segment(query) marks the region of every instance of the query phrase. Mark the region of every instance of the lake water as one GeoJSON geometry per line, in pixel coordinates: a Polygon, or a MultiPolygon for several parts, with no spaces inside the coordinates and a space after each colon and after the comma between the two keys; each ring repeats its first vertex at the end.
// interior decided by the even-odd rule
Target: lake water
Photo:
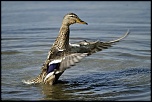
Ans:
{"type": "Polygon", "coordinates": [[[117,1],[104,2],[92,1],[65,1],[67,2],[43,1],[2,1],[1,8],[1,84],[1,96],[2,100],[83,100],[87,101],[90,100],[113,100],[126,101],[151,100],[151,42],[150,44],[151,38],[151,3],[142,1],[123,1],[125,2],[117,1]],[[70,40],[71,43],[77,42],[86,39],[92,41],[98,40],[107,41],[115,39],[121,36],[129,29],[131,33],[123,40],[117,43],[108,49],[101,51],[85,58],[75,66],[70,69],[66,70],[59,80],[59,83],[53,86],[41,85],[26,85],[21,82],[24,78],[26,80],[36,76],[40,73],[41,67],[47,57],[48,52],[58,34],[59,29],[64,15],[70,12],[75,12],[80,18],[88,23],[88,25],[81,25],[79,24],[71,25],[70,40]]]}

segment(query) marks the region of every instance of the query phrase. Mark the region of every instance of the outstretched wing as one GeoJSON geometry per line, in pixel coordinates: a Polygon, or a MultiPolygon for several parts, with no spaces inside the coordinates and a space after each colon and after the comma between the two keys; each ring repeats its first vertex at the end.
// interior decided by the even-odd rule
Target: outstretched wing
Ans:
{"type": "Polygon", "coordinates": [[[70,54],[64,57],[61,63],[60,64],[60,68],[59,69],[60,71],[64,71],[65,69],[70,68],[70,67],[76,65],[74,64],[80,62],[81,59],[87,56],[87,53],[73,53],[71,54],[70,54]]]}
{"type": "Polygon", "coordinates": [[[97,41],[99,40],[92,42],[90,42],[85,40],[80,42],[76,44],[70,44],[70,52],[75,53],[88,53],[88,55],[91,55],[93,53],[97,53],[95,52],[102,51],[104,49],[106,49],[112,46],[112,44],[115,44],[113,43],[118,42],[124,38],[129,34],[129,29],[123,36],[115,40],[105,42],[97,41]]]}

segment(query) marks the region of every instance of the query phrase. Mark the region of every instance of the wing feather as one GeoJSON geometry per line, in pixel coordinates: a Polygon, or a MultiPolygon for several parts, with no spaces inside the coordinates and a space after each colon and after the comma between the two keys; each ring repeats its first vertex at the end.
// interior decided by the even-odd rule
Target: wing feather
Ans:
{"type": "Polygon", "coordinates": [[[97,53],[95,52],[102,51],[104,49],[106,49],[112,46],[112,44],[116,43],[117,42],[118,42],[124,38],[130,33],[129,30],[123,35],[123,36],[118,38],[118,39],[110,41],[105,42],[97,41],[99,40],[92,42],[90,42],[85,40],[80,42],[76,44],[70,44],[70,52],[73,53],[88,53],[88,55],[91,55],[93,53],[97,53]]]}
{"type": "Polygon", "coordinates": [[[71,68],[69,67],[75,65],[75,63],[77,63],[83,58],[88,55],[86,54],[88,53],[72,53],[74,54],[70,54],[66,56],[65,56],[60,64],[59,70],[62,71],[63,71],[68,68],[71,68]]]}

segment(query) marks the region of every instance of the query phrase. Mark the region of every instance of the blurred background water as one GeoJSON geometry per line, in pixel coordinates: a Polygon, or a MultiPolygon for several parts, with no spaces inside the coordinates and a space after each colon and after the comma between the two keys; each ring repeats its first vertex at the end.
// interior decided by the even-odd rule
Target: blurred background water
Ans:
{"type": "Polygon", "coordinates": [[[151,71],[150,67],[151,51],[150,45],[151,31],[151,19],[150,12],[151,4],[147,1],[112,1],[108,2],[104,1],[103,2],[93,1],[66,1],[62,2],[48,1],[2,1],[1,8],[1,80],[1,96],[2,100],[86,100],[123,100],[127,101],[138,100],[151,100],[151,71]],[[59,83],[53,86],[41,85],[26,85],[21,82],[21,80],[37,76],[40,73],[41,67],[46,58],[50,48],[58,34],[59,29],[64,15],[70,12],[76,13],[80,18],[88,23],[88,25],[84,25],[76,24],[71,26],[70,41],[72,43],[86,39],[92,41],[98,40],[107,41],[115,39],[121,36],[130,28],[130,35],[122,41],[117,43],[108,49],[102,51],[85,58],[79,63],[66,71],[60,78],[59,83]]]}

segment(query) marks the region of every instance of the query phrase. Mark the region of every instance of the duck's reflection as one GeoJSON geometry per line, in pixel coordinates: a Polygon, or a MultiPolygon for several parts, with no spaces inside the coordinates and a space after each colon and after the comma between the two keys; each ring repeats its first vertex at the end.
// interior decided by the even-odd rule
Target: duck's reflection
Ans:
{"type": "Polygon", "coordinates": [[[67,87],[68,85],[68,81],[62,81],[58,80],[58,83],[54,85],[50,86],[51,85],[47,85],[45,84],[41,85],[42,89],[42,93],[44,96],[42,100],[69,100],[71,97],[69,93],[68,95],[69,92],[67,87]]]}

